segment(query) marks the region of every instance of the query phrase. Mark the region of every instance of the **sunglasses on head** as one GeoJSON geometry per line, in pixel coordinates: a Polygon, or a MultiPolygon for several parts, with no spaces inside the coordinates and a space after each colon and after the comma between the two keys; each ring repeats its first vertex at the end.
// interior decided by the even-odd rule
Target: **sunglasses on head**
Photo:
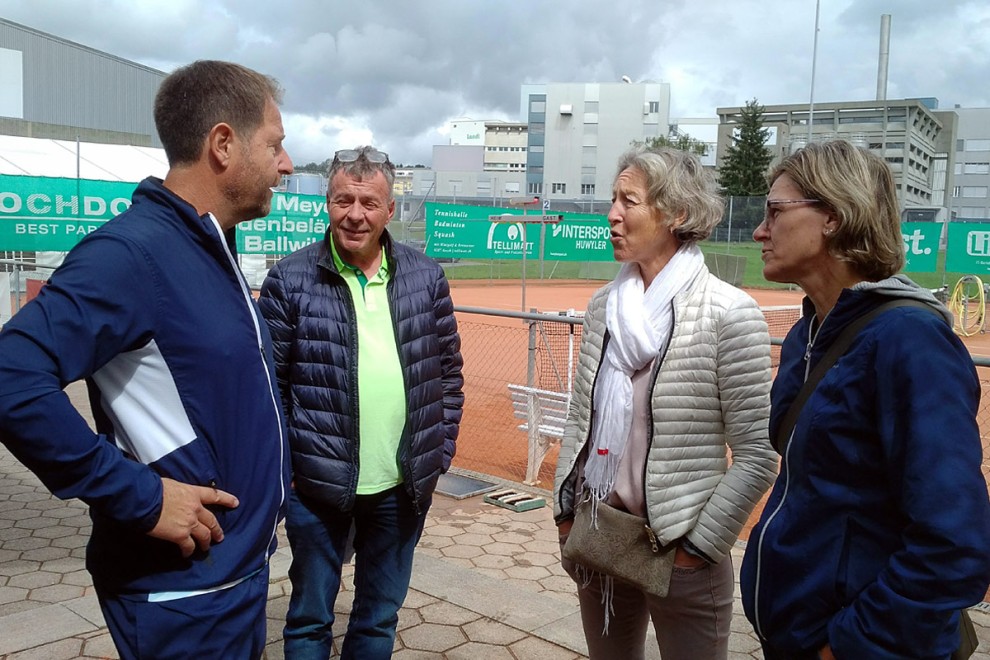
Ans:
{"type": "Polygon", "coordinates": [[[363,156],[368,162],[379,164],[389,162],[388,154],[376,149],[372,149],[361,151],[354,149],[344,149],[336,152],[334,157],[338,162],[345,163],[349,163],[354,162],[363,156]]]}

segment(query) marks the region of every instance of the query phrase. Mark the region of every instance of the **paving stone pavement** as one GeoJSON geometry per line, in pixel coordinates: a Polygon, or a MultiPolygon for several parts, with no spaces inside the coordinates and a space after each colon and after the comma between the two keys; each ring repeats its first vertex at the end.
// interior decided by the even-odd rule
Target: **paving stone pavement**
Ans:
{"type": "MultiPolygon", "coordinates": [[[[397,660],[439,659],[460,660],[570,660],[587,657],[573,584],[560,567],[558,545],[549,507],[518,513],[483,502],[481,495],[459,500],[437,494],[416,557],[410,592],[400,613],[394,656],[397,660]]],[[[89,576],[83,565],[90,524],[85,505],[77,501],[59,502],[4,447],[0,446],[0,660],[118,658],[103,622],[89,576]]],[[[279,551],[272,557],[268,610],[268,643],[264,658],[282,658],[281,631],[291,588],[286,574],[291,558],[282,532],[279,551]]],[[[730,659],[760,658],[759,646],[737,598],[730,640],[730,659]]],[[[990,607],[985,603],[972,611],[982,645],[974,660],[990,660],[990,607]]],[[[339,615],[334,629],[338,639],[345,628],[352,595],[352,567],[348,567],[336,610],[339,615]]],[[[85,392],[70,385],[70,394],[84,405],[85,392]]],[[[741,545],[732,552],[737,571],[743,549],[741,545]]],[[[660,658],[654,643],[648,643],[648,658],[660,658]]]]}

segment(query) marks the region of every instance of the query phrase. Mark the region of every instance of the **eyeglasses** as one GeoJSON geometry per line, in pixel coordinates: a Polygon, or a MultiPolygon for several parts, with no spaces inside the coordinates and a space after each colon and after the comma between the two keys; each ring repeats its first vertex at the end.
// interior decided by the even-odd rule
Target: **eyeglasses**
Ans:
{"type": "Polygon", "coordinates": [[[351,149],[344,149],[336,152],[334,156],[334,160],[342,163],[349,163],[354,162],[363,157],[370,163],[381,164],[389,162],[389,158],[387,153],[374,149],[361,150],[351,149]]]}
{"type": "Polygon", "coordinates": [[[819,204],[824,203],[820,200],[814,199],[767,199],[765,205],[765,212],[764,221],[769,230],[777,218],[781,213],[788,209],[779,207],[795,204],[819,204]]]}

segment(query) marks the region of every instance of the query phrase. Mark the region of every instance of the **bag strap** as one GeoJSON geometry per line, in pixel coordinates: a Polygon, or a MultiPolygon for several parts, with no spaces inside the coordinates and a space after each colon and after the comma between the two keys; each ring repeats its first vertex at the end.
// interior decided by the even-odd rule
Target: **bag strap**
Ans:
{"type": "Polygon", "coordinates": [[[835,362],[845,353],[862,328],[877,316],[893,308],[905,306],[910,306],[923,308],[933,313],[937,313],[931,306],[920,301],[909,299],[896,299],[882,304],[856,319],[844,328],[810,373],[794,400],[786,412],[773,439],[773,445],[779,454],[784,455],[794,427],[804,405],[815,389],[818,383],[835,362]]]}

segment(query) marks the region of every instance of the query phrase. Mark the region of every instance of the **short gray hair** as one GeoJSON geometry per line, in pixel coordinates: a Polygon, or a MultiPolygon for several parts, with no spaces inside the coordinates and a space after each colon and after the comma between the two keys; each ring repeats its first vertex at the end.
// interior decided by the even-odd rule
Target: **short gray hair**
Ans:
{"type": "Polygon", "coordinates": [[[392,201],[394,194],[393,188],[395,177],[395,168],[386,154],[371,145],[356,147],[352,150],[344,150],[336,152],[351,151],[357,152],[357,159],[343,163],[335,154],[328,169],[327,179],[328,187],[328,197],[332,195],[332,182],[336,174],[342,171],[347,175],[361,181],[365,177],[374,178],[376,173],[381,172],[386,180],[388,192],[388,200],[392,201]],[[385,156],[385,161],[380,163],[369,160],[368,154],[378,153],[385,156]]]}
{"type": "Polygon", "coordinates": [[[644,174],[647,180],[647,202],[664,213],[665,223],[672,228],[673,236],[686,243],[694,243],[706,239],[723,217],[724,201],[720,195],[713,173],[705,169],[697,157],[686,152],[667,147],[652,147],[638,146],[627,151],[619,159],[616,177],[628,168],[636,168],[644,174]],[[685,220],[678,226],[673,228],[673,222],[683,214],[685,220]]]}

